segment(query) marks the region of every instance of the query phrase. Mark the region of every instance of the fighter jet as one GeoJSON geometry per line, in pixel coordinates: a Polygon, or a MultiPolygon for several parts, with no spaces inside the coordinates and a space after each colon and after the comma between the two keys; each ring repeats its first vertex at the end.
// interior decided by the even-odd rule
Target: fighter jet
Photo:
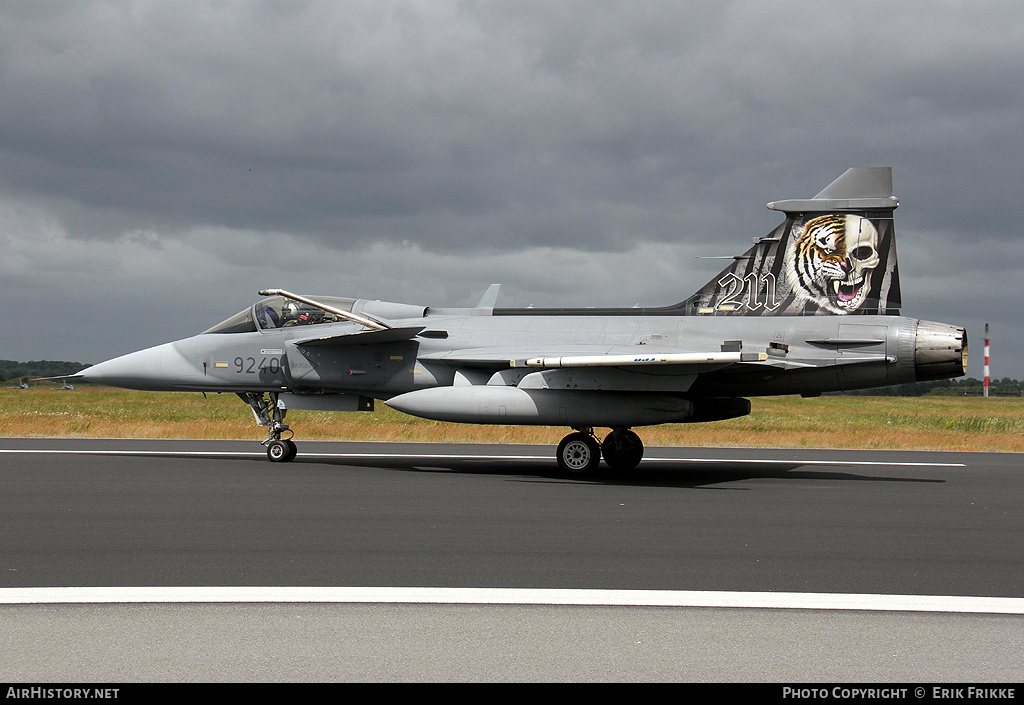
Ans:
{"type": "Polygon", "coordinates": [[[670,306],[618,308],[496,308],[497,286],[492,286],[475,308],[442,308],[350,298],[299,295],[275,288],[258,292],[264,299],[198,335],[115,358],[86,369],[75,377],[89,382],[135,389],[235,393],[251,408],[258,424],[270,430],[264,443],[270,461],[292,461],[297,449],[285,419],[288,409],[370,411],[377,399],[400,411],[429,419],[463,423],[556,425],[571,428],[555,453],[558,465],[565,473],[593,473],[602,459],[614,471],[630,471],[640,463],[645,448],[634,428],[663,423],[707,422],[749,415],[750,397],[850,390],[956,377],[965,374],[968,345],[964,327],[900,316],[901,297],[894,232],[891,168],[851,168],[814,197],[767,204],[786,218],[692,296],[670,306]],[[611,429],[601,442],[594,433],[600,427],[611,429]]]}

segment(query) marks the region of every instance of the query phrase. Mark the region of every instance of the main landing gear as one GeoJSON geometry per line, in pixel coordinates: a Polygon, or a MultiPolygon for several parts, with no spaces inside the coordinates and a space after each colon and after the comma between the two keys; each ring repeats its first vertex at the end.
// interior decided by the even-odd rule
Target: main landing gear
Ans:
{"type": "Polygon", "coordinates": [[[268,427],[268,438],[261,443],[267,447],[267,457],[272,462],[288,462],[294,459],[297,453],[297,446],[291,439],[292,433],[284,422],[287,409],[278,403],[278,394],[274,393],[259,394],[255,393],[238,393],[238,396],[250,406],[256,419],[258,425],[268,427]]]}
{"type": "Polygon", "coordinates": [[[612,430],[602,443],[597,440],[592,428],[574,427],[574,432],[566,436],[559,444],[556,457],[560,469],[564,472],[577,475],[590,474],[597,470],[602,456],[609,467],[615,472],[626,472],[636,468],[643,456],[644,449],[642,441],[636,433],[627,428],[617,428],[612,430]]]}

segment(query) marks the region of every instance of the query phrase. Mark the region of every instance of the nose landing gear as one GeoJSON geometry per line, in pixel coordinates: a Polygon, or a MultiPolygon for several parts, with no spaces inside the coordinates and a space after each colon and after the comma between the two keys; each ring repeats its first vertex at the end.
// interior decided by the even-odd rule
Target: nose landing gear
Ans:
{"type": "Polygon", "coordinates": [[[261,443],[267,447],[267,457],[272,462],[289,462],[297,456],[297,445],[291,440],[289,426],[283,422],[287,409],[278,403],[279,396],[275,393],[260,394],[252,393],[238,393],[238,396],[250,406],[259,426],[269,427],[268,438],[261,443]],[[284,432],[289,433],[289,437],[281,438],[284,432]]]}

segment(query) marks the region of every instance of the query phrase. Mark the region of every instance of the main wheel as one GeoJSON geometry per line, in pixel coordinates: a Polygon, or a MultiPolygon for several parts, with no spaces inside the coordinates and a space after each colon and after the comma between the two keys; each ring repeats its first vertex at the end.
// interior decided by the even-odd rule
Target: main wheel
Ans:
{"type": "Polygon", "coordinates": [[[273,440],[267,447],[267,453],[268,459],[272,462],[288,462],[294,459],[297,453],[297,449],[293,441],[287,440],[273,440]]]}
{"type": "Polygon", "coordinates": [[[605,439],[601,448],[604,459],[612,470],[620,472],[627,472],[636,468],[642,459],[644,451],[643,443],[637,434],[629,429],[617,432],[613,431],[605,439]]]}
{"type": "Polygon", "coordinates": [[[572,474],[586,474],[596,471],[600,462],[600,454],[601,450],[597,440],[588,434],[580,432],[575,432],[565,437],[558,446],[557,457],[558,466],[564,472],[572,474]]]}

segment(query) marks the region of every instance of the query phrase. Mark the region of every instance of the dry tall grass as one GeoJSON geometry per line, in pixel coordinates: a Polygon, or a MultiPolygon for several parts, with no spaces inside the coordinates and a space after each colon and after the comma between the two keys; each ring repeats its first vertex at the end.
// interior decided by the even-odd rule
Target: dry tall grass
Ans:
{"type": "MultiPolygon", "coordinates": [[[[1024,400],[1017,398],[937,397],[846,397],[828,396],[810,399],[795,397],[754,398],[751,416],[707,424],[670,424],[642,429],[641,434],[647,446],[703,446],[951,450],[1024,452],[1024,400]]],[[[250,409],[233,395],[139,392],[98,387],[82,387],[74,391],[60,391],[41,385],[28,390],[0,389],[0,437],[263,439],[266,433],[255,426],[250,409]]],[[[373,413],[290,412],[287,419],[298,439],[442,442],[497,442],[555,444],[567,432],[562,427],[484,426],[443,423],[406,416],[379,404],[373,413]]]]}

